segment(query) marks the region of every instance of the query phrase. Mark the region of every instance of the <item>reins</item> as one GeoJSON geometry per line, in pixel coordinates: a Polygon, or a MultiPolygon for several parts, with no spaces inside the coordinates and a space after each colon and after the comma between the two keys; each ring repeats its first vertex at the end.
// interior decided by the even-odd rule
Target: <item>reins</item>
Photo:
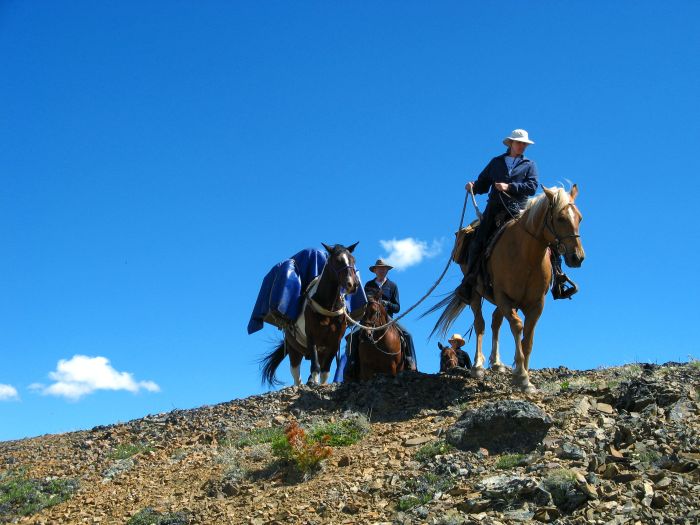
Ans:
{"type": "MultiPolygon", "coordinates": [[[[566,245],[562,242],[564,239],[573,238],[580,238],[580,235],[576,234],[571,234],[564,236],[559,236],[554,227],[554,203],[550,202],[545,216],[543,230],[545,226],[554,238],[554,242],[547,242],[547,246],[551,249],[554,249],[559,255],[563,255],[567,253],[566,245]]],[[[520,217],[515,217],[507,206],[503,200],[502,193],[504,193],[508,198],[512,199],[512,197],[505,192],[498,192],[498,195],[502,205],[508,214],[516,223],[520,222],[520,217]]],[[[522,223],[522,228],[531,236],[538,241],[543,242],[537,236],[533,234],[522,223]]],[[[574,203],[569,203],[565,206],[574,206],[574,203]]]]}
{"type": "MultiPolygon", "coordinates": [[[[400,315],[383,325],[376,327],[371,327],[360,324],[362,323],[356,321],[347,313],[347,309],[345,309],[345,315],[348,321],[354,326],[373,332],[390,326],[396,323],[423,302],[436,288],[444,277],[448,270],[452,261],[452,252],[450,252],[447,262],[442,272],[435,283],[430,288],[417,302],[400,315]]],[[[458,231],[462,229],[467,203],[470,195],[465,195],[458,231]]],[[[474,204],[476,207],[476,203],[474,199],[474,204]]]]}

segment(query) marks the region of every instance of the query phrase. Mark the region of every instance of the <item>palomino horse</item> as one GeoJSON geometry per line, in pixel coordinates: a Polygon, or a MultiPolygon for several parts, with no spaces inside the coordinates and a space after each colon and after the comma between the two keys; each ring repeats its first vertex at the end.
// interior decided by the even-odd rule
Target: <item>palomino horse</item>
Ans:
{"type": "MultiPolygon", "coordinates": [[[[474,315],[474,326],[476,333],[476,352],[472,375],[476,377],[484,377],[484,356],[482,352],[482,343],[485,327],[482,311],[482,297],[497,306],[492,318],[492,350],[490,358],[491,369],[500,373],[508,369],[500,360],[498,346],[498,333],[504,316],[509,323],[515,342],[515,369],[513,381],[516,386],[525,391],[535,390],[529,379],[529,361],[533,346],[535,326],[543,310],[546,294],[551,284],[552,270],[549,254],[551,248],[564,257],[565,263],[572,268],[580,267],[584,259],[584,253],[579,234],[579,226],[582,216],[574,202],[579,190],[574,184],[569,194],[562,188],[543,188],[544,193],[529,200],[526,208],[517,220],[507,224],[501,236],[496,243],[487,262],[487,269],[493,286],[491,294],[480,276],[474,288],[469,305],[474,315]],[[525,315],[524,323],[518,315],[518,309],[525,315]]],[[[433,330],[446,334],[450,326],[466,306],[453,292],[426,313],[445,307],[433,330]]],[[[462,265],[463,273],[467,269],[462,265]]]]}
{"type": "Polygon", "coordinates": [[[340,244],[330,247],[323,244],[329,256],[319,278],[308,289],[302,315],[293,328],[286,330],[283,341],[267,356],[261,360],[263,381],[271,386],[279,383],[275,377],[275,371],[286,355],[289,354],[291,372],[296,386],[300,384],[300,364],[304,357],[311,359],[311,373],[308,380],[309,385],[318,383],[325,384],[328,378],[332,361],[339,350],[342,338],[347,328],[347,321],[345,315],[345,294],[352,294],[357,290],[359,283],[355,267],[355,260],[352,254],[358,242],[346,248],[340,244]],[[305,331],[305,336],[295,337],[305,331]]]}
{"type": "MultiPolygon", "coordinates": [[[[404,369],[400,333],[395,323],[387,327],[376,331],[361,329],[359,333],[360,339],[358,354],[359,364],[359,380],[364,381],[369,380],[376,374],[389,374],[394,376],[400,371],[404,369]]],[[[364,316],[361,323],[369,327],[379,327],[391,321],[381,301],[380,298],[370,295],[366,307],[364,316]]]]}

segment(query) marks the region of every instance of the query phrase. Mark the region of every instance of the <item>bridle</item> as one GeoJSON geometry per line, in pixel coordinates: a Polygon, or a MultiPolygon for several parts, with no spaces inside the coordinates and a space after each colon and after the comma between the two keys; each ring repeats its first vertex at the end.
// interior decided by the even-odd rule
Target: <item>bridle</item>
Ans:
{"type": "Polygon", "coordinates": [[[353,282],[357,283],[357,271],[355,266],[351,264],[348,264],[339,268],[334,268],[331,261],[329,258],[328,262],[324,268],[324,272],[328,266],[334,272],[340,288],[340,274],[345,270],[349,270],[348,276],[352,278],[353,282]]]}
{"type": "MultiPolygon", "coordinates": [[[[554,202],[550,201],[548,204],[548,208],[545,216],[543,229],[546,228],[554,238],[554,241],[547,243],[547,246],[559,255],[565,256],[574,253],[567,249],[566,245],[562,240],[572,238],[576,239],[581,237],[579,234],[571,234],[560,236],[555,228],[554,221],[554,202]]],[[[537,240],[542,241],[539,237],[529,231],[518,217],[514,216],[504,202],[501,193],[505,193],[508,198],[513,198],[505,192],[499,192],[499,197],[503,207],[514,221],[521,224],[522,228],[530,235],[537,240]]],[[[563,207],[562,211],[570,206],[574,208],[574,210],[578,211],[574,203],[570,202],[563,207]]]]}
{"type": "MultiPolygon", "coordinates": [[[[544,224],[547,229],[554,237],[554,241],[547,244],[550,248],[554,249],[557,254],[564,256],[572,255],[570,254],[574,253],[568,250],[566,245],[562,240],[572,238],[576,239],[580,238],[580,234],[570,234],[562,236],[559,235],[555,228],[554,219],[554,203],[550,201],[547,214],[545,218],[544,224]]],[[[571,206],[574,210],[578,211],[575,205],[571,202],[562,208],[562,211],[571,206]]]]}
{"type": "Polygon", "coordinates": [[[328,259],[320,275],[319,280],[322,278],[327,268],[330,268],[336,276],[337,287],[336,294],[336,302],[339,298],[342,304],[338,310],[329,310],[321,306],[313,297],[309,296],[308,297],[312,307],[318,313],[330,317],[338,317],[342,315],[346,315],[345,302],[343,297],[344,293],[343,287],[340,283],[340,273],[345,270],[349,270],[349,275],[355,284],[359,286],[357,279],[357,271],[355,266],[351,264],[348,264],[339,268],[332,267],[332,259],[328,259]]]}
{"type": "MultiPolygon", "coordinates": [[[[375,347],[379,352],[389,356],[393,356],[401,353],[401,349],[397,352],[387,352],[381,349],[378,344],[389,331],[393,327],[390,325],[385,327],[384,332],[377,338],[374,337],[375,330],[370,330],[364,329],[363,332],[367,338],[375,347]]],[[[382,321],[380,318],[380,311],[376,309],[372,317],[366,321],[373,324],[367,327],[368,328],[377,329],[377,324],[381,325],[382,321]]],[[[372,298],[368,300],[370,304],[372,302],[380,304],[378,300],[372,298]]]]}

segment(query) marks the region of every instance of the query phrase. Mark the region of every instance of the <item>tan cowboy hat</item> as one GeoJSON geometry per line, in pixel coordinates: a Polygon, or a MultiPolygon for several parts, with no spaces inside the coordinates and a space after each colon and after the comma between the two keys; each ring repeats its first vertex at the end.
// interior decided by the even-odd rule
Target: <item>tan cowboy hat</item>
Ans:
{"type": "Polygon", "coordinates": [[[534,144],[534,142],[529,139],[527,130],[522,129],[514,129],[509,136],[503,139],[503,145],[510,146],[510,141],[515,141],[522,142],[528,144],[534,144]]]}
{"type": "Polygon", "coordinates": [[[387,264],[384,260],[380,258],[381,259],[377,259],[376,263],[368,268],[371,272],[375,272],[376,267],[384,267],[388,269],[389,270],[395,267],[392,266],[387,264]]]}
{"type": "Polygon", "coordinates": [[[466,342],[460,334],[453,334],[453,336],[447,341],[451,344],[454,342],[458,344],[458,347],[460,347],[467,343],[466,342]]]}

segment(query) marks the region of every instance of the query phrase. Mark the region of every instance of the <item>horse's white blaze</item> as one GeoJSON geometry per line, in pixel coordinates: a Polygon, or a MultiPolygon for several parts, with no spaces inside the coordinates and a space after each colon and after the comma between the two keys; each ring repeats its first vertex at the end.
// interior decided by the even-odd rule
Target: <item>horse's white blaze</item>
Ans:
{"type": "Polygon", "coordinates": [[[293,377],[295,385],[297,386],[301,384],[300,373],[300,366],[290,366],[291,373],[293,377]]]}
{"type": "Polygon", "coordinates": [[[321,377],[321,384],[326,384],[329,376],[329,372],[321,372],[320,379],[321,377]]]}
{"type": "Polygon", "coordinates": [[[575,223],[575,219],[576,219],[573,207],[569,207],[568,210],[569,217],[572,224],[575,223]]]}

